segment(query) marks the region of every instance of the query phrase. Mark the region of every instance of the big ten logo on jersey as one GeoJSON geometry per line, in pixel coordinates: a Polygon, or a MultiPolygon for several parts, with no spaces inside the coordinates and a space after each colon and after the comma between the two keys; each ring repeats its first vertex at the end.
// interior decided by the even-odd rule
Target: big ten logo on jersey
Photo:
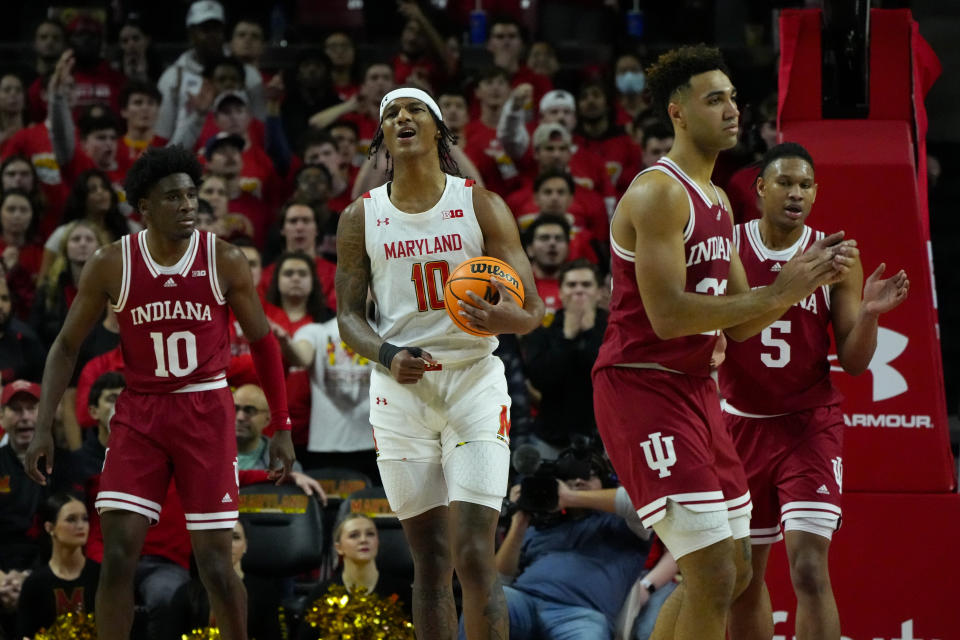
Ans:
{"type": "Polygon", "coordinates": [[[678,462],[673,444],[674,436],[661,436],[660,432],[651,433],[648,439],[640,443],[647,463],[650,468],[659,473],[659,478],[664,478],[671,475],[669,468],[678,462]]]}
{"type": "Polygon", "coordinates": [[[442,211],[442,219],[446,220],[448,219],[463,218],[464,214],[463,209],[455,209],[457,210],[450,209],[452,210],[442,211]]]}
{"type": "Polygon", "coordinates": [[[509,413],[509,407],[505,405],[501,405],[501,410],[499,416],[499,427],[497,435],[498,439],[508,444],[509,444],[509,435],[511,427],[511,423],[509,413]]]}

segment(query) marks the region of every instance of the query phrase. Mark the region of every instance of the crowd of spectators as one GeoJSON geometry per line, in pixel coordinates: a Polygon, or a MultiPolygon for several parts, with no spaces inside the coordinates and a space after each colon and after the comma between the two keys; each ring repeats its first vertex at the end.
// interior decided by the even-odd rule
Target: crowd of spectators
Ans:
{"type": "MultiPolygon", "coordinates": [[[[394,86],[413,85],[433,93],[458,144],[452,151],[461,173],[503,197],[515,215],[547,312],[542,327],[522,339],[505,335],[497,352],[505,362],[513,404],[511,437],[551,460],[596,437],[589,372],[603,336],[609,287],[609,216],[634,175],[670,150],[672,126],[650,108],[643,69],[652,54],[631,39],[605,57],[561,64],[555,42],[537,38],[511,13],[487,16],[485,39],[473,42],[461,3],[397,2],[397,25],[372,24],[370,32],[343,30],[285,48],[287,56],[272,56],[263,15],[230,15],[216,0],[199,0],[185,6],[186,43],[168,61],[154,48],[149,23],[134,13],[120,19],[100,9],[55,10],[33,27],[32,48],[16,65],[0,70],[0,330],[0,630],[19,639],[50,623],[53,614],[91,601],[103,544],[93,503],[106,448],[113,405],[125,385],[116,316],[108,309],[80,351],[78,367],[57,415],[57,462],[48,486],[35,485],[23,473],[22,458],[33,434],[45,356],[73,300],[84,264],[99,247],[144,227],[123,189],[126,171],[147,148],[178,144],[195,150],[206,170],[199,188],[199,226],[236,244],[246,256],[284,357],[294,441],[303,470],[343,466],[379,481],[368,416],[370,364],[341,340],[335,318],[336,227],[339,214],[351,201],[389,178],[389,157],[369,151],[377,132],[379,100],[394,86]],[[68,602],[50,600],[53,588],[67,594],[68,602]],[[385,40],[396,45],[385,57],[385,40]]],[[[635,529],[625,496],[599,461],[581,474],[562,478],[560,507],[575,513],[558,525],[519,515],[504,519],[505,542],[497,564],[514,581],[507,600],[523,628],[546,627],[570,614],[613,634],[625,609],[635,613],[677,573],[635,529]],[[591,598],[557,599],[556,592],[530,586],[555,579],[557,564],[617,567],[589,578],[597,585],[591,598]],[[563,606],[538,623],[528,615],[544,597],[563,606]],[[636,588],[646,565],[660,582],[636,588]],[[578,501],[570,492],[580,490],[601,492],[578,501]]],[[[175,486],[171,485],[159,525],[150,529],[137,573],[137,597],[147,638],[173,637],[209,616],[207,602],[190,572],[190,547],[175,486]]],[[[241,485],[265,480],[269,413],[243,333],[235,320],[231,323],[229,383],[234,390],[241,485]]],[[[774,138],[774,100],[745,109],[744,142],[718,164],[718,178],[743,216],[756,218],[750,164],[774,138]]],[[[341,570],[306,577],[321,584],[369,582],[409,598],[408,576],[386,576],[381,584],[369,564],[371,520],[349,519],[335,530],[341,570]]],[[[247,545],[244,529],[238,524],[235,563],[251,594],[251,616],[276,609],[273,589],[244,574],[240,562],[247,545]]],[[[295,472],[292,480],[308,494],[324,495],[310,476],[295,472]]],[[[570,15],[595,16],[590,3],[566,2],[570,15]]],[[[626,23],[617,2],[604,2],[602,12],[626,23]]],[[[272,624],[261,628],[256,638],[280,637],[272,624]]]]}

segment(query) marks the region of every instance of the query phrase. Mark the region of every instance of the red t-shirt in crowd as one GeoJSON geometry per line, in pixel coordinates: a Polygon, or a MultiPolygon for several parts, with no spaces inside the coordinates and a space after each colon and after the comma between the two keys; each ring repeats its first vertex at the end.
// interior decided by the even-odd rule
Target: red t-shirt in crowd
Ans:
{"type": "Polygon", "coordinates": [[[616,134],[598,139],[579,137],[577,143],[579,148],[592,152],[603,161],[611,184],[615,189],[616,196],[620,197],[640,170],[642,163],[642,151],[626,133],[618,129],[616,134]]]}
{"type": "Polygon", "coordinates": [[[535,276],[535,282],[538,293],[545,305],[545,311],[542,323],[545,326],[549,326],[552,322],[557,310],[562,309],[559,293],[559,281],[555,278],[539,278],[535,276]]]}
{"type": "MultiPolygon", "coordinates": [[[[110,169],[104,171],[110,180],[113,187],[116,192],[121,203],[126,202],[126,196],[124,186],[126,175],[133,162],[122,143],[118,142],[118,146],[114,166],[110,169]]],[[[98,168],[92,159],[85,153],[78,140],[75,147],[73,157],[68,165],[63,168],[62,172],[64,180],[68,185],[73,183],[82,171],[98,168]]]]}
{"type": "MultiPolygon", "coordinates": [[[[207,115],[195,146],[195,149],[202,152],[208,140],[218,134],[220,130],[216,123],[214,114],[211,110],[207,115]]],[[[265,126],[263,122],[255,118],[251,118],[247,130],[247,138],[250,144],[261,148],[265,147],[265,126]]]]}
{"type": "Polygon", "coordinates": [[[126,152],[132,162],[136,161],[149,147],[161,148],[167,145],[168,139],[158,135],[154,134],[149,141],[139,141],[133,140],[127,136],[123,136],[121,143],[118,149],[118,155],[126,152]]]}
{"type": "Polygon", "coordinates": [[[463,151],[476,166],[486,188],[504,197],[522,184],[518,168],[511,157],[507,154],[502,144],[496,135],[496,128],[485,125],[480,119],[469,121],[463,130],[463,151]]]}
{"type": "Polygon", "coordinates": [[[7,141],[0,160],[13,155],[21,155],[29,159],[37,173],[39,184],[47,203],[47,211],[39,212],[40,216],[38,229],[44,241],[60,223],[65,202],[69,192],[69,188],[64,180],[53,152],[48,129],[44,123],[40,122],[20,130],[7,141]]]}
{"type": "MultiPolygon", "coordinates": [[[[576,186],[572,202],[567,212],[572,218],[572,223],[590,232],[592,236],[600,239],[604,243],[609,233],[609,224],[603,199],[593,191],[576,186]]],[[[530,225],[539,213],[539,209],[534,198],[532,185],[511,193],[505,201],[517,220],[519,228],[524,229],[530,225]]]]}
{"type": "MultiPolygon", "coordinates": [[[[120,72],[112,68],[108,62],[103,60],[91,69],[82,69],[76,66],[72,73],[75,83],[73,105],[73,114],[76,119],[85,107],[96,104],[106,104],[114,114],[119,115],[121,109],[120,94],[128,79],[120,72]]],[[[43,122],[48,115],[47,84],[49,79],[41,76],[35,79],[27,90],[28,115],[32,122],[43,122]]]]}
{"type": "Polygon", "coordinates": [[[424,77],[431,88],[437,90],[444,86],[447,79],[447,73],[434,57],[427,55],[422,55],[414,60],[410,60],[403,53],[398,53],[393,59],[392,64],[395,82],[399,86],[407,83],[408,77],[416,71],[420,77],[424,77]]]}
{"type": "Polygon", "coordinates": [[[254,230],[254,243],[259,250],[263,251],[269,230],[274,221],[274,216],[272,210],[264,201],[245,191],[241,191],[240,195],[228,202],[228,212],[240,214],[250,220],[254,230]]]}

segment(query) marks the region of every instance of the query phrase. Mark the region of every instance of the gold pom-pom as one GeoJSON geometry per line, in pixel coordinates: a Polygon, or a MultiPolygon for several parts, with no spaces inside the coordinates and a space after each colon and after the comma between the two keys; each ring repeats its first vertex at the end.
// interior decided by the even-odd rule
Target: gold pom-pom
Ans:
{"type": "Polygon", "coordinates": [[[58,616],[51,626],[38,632],[34,637],[35,640],[96,640],[97,636],[93,613],[89,614],[81,612],[72,612],[58,616]]]}
{"type": "Polygon", "coordinates": [[[406,619],[404,611],[395,599],[386,599],[374,593],[367,594],[363,588],[351,593],[343,585],[331,585],[324,597],[310,604],[304,614],[303,622],[311,627],[311,632],[317,640],[414,640],[413,624],[406,619]]]}
{"type": "Polygon", "coordinates": [[[181,640],[219,640],[221,637],[219,629],[216,627],[207,627],[194,629],[188,634],[181,634],[181,640]]]}

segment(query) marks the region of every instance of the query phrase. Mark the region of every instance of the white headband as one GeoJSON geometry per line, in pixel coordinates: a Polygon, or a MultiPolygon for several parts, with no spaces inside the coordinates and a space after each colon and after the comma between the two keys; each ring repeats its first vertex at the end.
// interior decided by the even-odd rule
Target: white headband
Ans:
{"type": "Polygon", "coordinates": [[[399,98],[412,98],[420,101],[427,105],[436,117],[442,121],[442,115],[438,106],[431,96],[426,92],[420,89],[409,87],[403,87],[388,92],[383,98],[380,105],[379,116],[382,121],[385,108],[392,101],[399,98]]]}

